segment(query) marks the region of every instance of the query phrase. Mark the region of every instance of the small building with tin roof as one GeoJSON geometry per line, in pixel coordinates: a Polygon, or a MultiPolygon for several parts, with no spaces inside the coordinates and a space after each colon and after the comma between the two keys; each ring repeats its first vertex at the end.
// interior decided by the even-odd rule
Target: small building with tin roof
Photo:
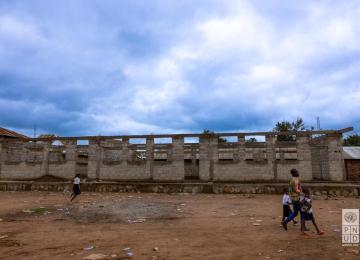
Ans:
{"type": "Polygon", "coordinates": [[[343,156],[345,165],[347,180],[354,181],[360,181],[360,146],[347,146],[343,147],[343,156]]]}

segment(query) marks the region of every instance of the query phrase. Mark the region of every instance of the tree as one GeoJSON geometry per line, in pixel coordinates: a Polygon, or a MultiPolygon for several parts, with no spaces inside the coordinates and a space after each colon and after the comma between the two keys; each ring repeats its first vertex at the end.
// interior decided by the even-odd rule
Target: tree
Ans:
{"type": "Polygon", "coordinates": [[[356,134],[351,134],[353,135],[350,135],[344,138],[344,146],[360,146],[360,135],[356,134]]]}
{"type": "MultiPolygon", "coordinates": [[[[294,132],[298,131],[302,131],[306,129],[305,128],[304,122],[302,118],[297,118],[296,121],[292,122],[286,121],[277,122],[273,130],[273,131],[278,132],[290,132],[294,131],[294,132]]],[[[293,141],[295,140],[293,135],[280,135],[276,137],[278,141],[293,141]]]]}
{"type": "MultiPolygon", "coordinates": [[[[207,134],[211,135],[215,134],[214,132],[208,129],[204,129],[203,132],[203,134],[207,134]]],[[[228,141],[224,138],[220,137],[218,138],[218,142],[222,143],[226,143],[228,141]]]]}
{"type": "Polygon", "coordinates": [[[247,141],[246,139],[246,143],[256,143],[257,141],[257,139],[253,137],[249,138],[247,141]]]}

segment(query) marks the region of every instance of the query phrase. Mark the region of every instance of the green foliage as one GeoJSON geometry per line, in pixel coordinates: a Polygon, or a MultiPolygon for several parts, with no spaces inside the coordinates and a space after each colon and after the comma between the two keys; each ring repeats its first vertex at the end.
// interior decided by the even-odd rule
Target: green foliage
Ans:
{"type": "Polygon", "coordinates": [[[296,121],[295,121],[291,123],[292,127],[292,130],[295,131],[304,131],[305,129],[305,127],[304,122],[302,118],[297,118],[296,121]]]}
{"type": "Polygon", "coordinates": [[[360,146],[360,135],[356,134],[351,134],[353,135],[350,135],[344,138],[344,146],[360,146]]]}
{"type": "MultiPolygon", "coordinates": [[[[214,131],[212,131],[208,129],[204,129],[203,132],[203,134],[207,134],[211,135],[215,134],[214,131]]],[[[224,138],[220,137],[218,138],[218,142],[222,143],[226,143],[228,141],[224,138]]]]}
{"type": "Polygon", "coordinates": [[[214,134],[214,132],[208,129],[204,129],[203,132],[203,134],[214,134]]]}
{"type": "Polygon", "coordinates": [[[249,138],[247,141],[246,139],[246,143],[256,143],[257,141],[257,139],[253,137],[249,138]]]}
{"type": "MultiPolygon", "coordinates": [[[[292,122],[286,121],[277,122],[273,130],[273,131],[278,132],[290,132],[294,131],[294,132],[298,131],[302,131],[306,129],[305,128],[304,122],[302,118],[297,118],[296,121],[292,122]]],[[[293,141],[295,140],[293,135],[280,135],[276,137],[278,141],[293,141]]]]}
{"type": "Polygon", "coordinates": [[[21,211],[25,213],[36,214],[41,215],[46,213],[47,211],[47,209],[43,207],[40,207],[36,208],[28,209],[21,211]]]}

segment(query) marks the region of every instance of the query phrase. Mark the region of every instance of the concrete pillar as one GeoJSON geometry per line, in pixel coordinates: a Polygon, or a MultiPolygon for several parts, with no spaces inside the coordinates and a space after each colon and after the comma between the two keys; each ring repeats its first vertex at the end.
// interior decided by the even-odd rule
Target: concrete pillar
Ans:
{"type": "Polygon", "coordinates": [[[65,143],[66,156],[66,160],[69,161],[75,161],[76,159],[76,150],[77,142],[74,140],[66,140],[68,141],[63,141],[64,145],[65,143]]]}
{"type": "Polygon", "coordinates": [[[210,179],[210,159],[209,155],[210,143],[210,138],[207,136],[203,136],[199,138],[199,179],[205,181],[209,181],[210,179]]]}
{"type": "Polygon", "coordinates": [[[266,138],[266,146],[267,144],[266,154],[268,163],[269,171],[272,175],[274,180],[277,180],[277,171],[276,158],[275,143],[276,139],[275,137],[271,135],[267,135],[266,138]]]}
{"type": "Polygon", "coordinates": [[[154,142],[154,138],[147,138],[146,141],[146,176],[150,176],[150,179],[153,180],[153,160],[154,142]]]}
{"type": "Polygon", "coordinates": [[[245,136],[243,135],[239,135],[238,138],[238,158],[240,162],[245,160],[245,136]]]}
{"type": "Polygon", "coordinates": [[[76,140],[67,140],[62,142],[65,144],[66,159],[66,163],[64,165],[65,169],[63,170],[66,171],[66,174],[65,174],[67,178],[72,178],[75,176],[76,168],[76,149],[77,144],[76,140]]]}
{"type": "Polygon", "coordinates": [[[207,136],[203,136],[199,138],[199,179],[203,181],[210,181],[210,138],[207,136]]]}
{"type": "Polygon", "coordinates": [[[217,179],[216,178],[216,176],[222,173],[220,172],[216,172],[214,165],[215,162],[218,162],[219,157],[218,154],[218,137],[216,136],[211,136],[210,141],[210,159],[211,157],[210,165],[210,176],[211,180],[217,179]]]}
{"type": "Polygon", "coordinates": [[[185,173],[184,156],[184,137],[173,137],[172,140],[172,156],[173,172],[170,174],[174,174],[176,176],[175,179],[178,180],[184,180],[185,173]]]}
{"type": "Polygon", "coordinates": [[[308,181],[313,180],[312,169],[311,157],[310,136],[296,136],[297,149],[297,153],[298,167],[293,167],[295,168],[299,171],[301,180],[308,181]]]}
{"type": "Polygon", "coordinates": [[[197,151],[196,147],[192,147],[191,150],[191,164],[192,170],[191,168],[192,176],[193,174],[194,176],[197,171],[197,151]]]}
{"type": "Polygon", "coordinates": [[[327,137],[328,145],[329,170],[329,176],[330,180],[335,181],[342,181],[346,179],[345,168],[342,151],[342,144],[343,142],[341,133],[337,135],[334,135],[327,137]]]}
{"type": "Polygon", "coordinates": [[[40,172],[40,176],[44,176],[49,174],[49,153],[51,145],[51,142],[49,141],[44,141],[43,144],[43,160],[41,166],[40,172]]]}
{"type": "Polygon", "coordinates": [[[217,137],[216,137],[212,135],[205,135],[200,137],[200,141],[199,146],[200,144],[199,153],[199,176],[200,180],[207,181],[211,181],[214,177],[214,160],[217,156],[217,149],[218,141],[217,137]]]}
{"type": "Polygon", "coordinates": [[[121,158],[122,162],[124,162],[126,166],[128,159],[129,161],[129,148],[128,150],[129,143],[129,139],[127,138],[123,138],[122,141],[122,145],[121,143],[122,149],[121,147],[122,151],[121,158]]]}
{"type": "Polygon", "coordinates": [[[88,157],[88,178],[93,180],[96,179],[100,179],[100,171],[101,155],[101,151],[99,143],[100,143],[99,140],[89,140],[88,157]]]}

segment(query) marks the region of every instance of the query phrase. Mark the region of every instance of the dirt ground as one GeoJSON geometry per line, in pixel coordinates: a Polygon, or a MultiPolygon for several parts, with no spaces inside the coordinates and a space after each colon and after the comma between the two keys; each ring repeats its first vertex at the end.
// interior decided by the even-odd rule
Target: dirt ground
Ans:
{"type": "Polygon", "coordinates": [[[360,208],[360,198],[318,198],[314,200],[314,213],[321,228],[326,234],[320,237],[314,233],[314,229],[309,222],[310,236],[306,237],[300,234],[299,227],[290,224],[287,232],[280,227],[280,223],[282,211],[281,196],[267,195],[222,195],[204,194],[190,195],[186,194],[168,195],[164,194],[84,193],[71,204],[63,193],[27,192],[0,192],[0,259],[97,259],[136,259],[295,259],[360,259],[359,247],[341,247],[341,208],[360,208]]]}

